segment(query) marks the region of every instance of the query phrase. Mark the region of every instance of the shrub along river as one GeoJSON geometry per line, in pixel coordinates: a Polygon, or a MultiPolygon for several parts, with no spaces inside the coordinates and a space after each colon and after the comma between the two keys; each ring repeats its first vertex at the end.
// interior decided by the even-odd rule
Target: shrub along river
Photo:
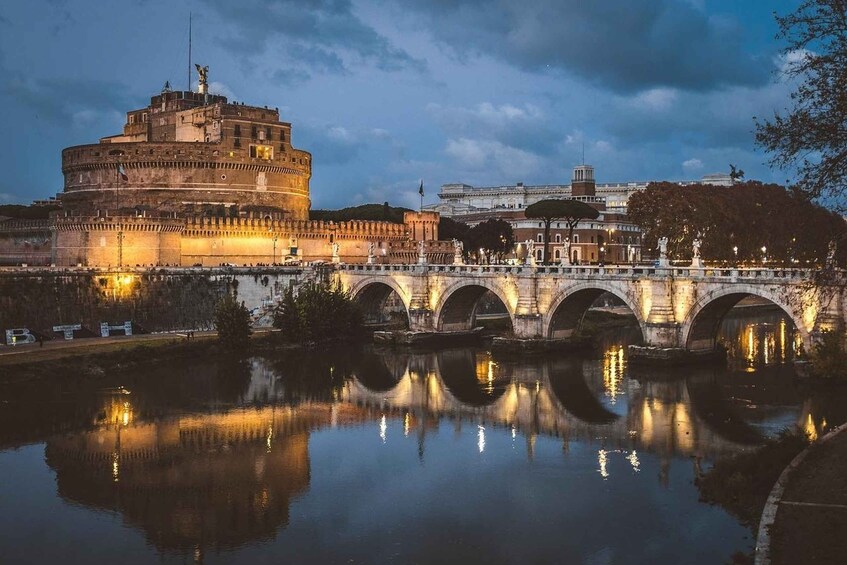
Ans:
{"type": "Polygon", "coordinates": [[[783,429],[800,429],[814,437],[845,419],[844,401],[831,391],[816,393],[795,379],[791,362],[796,347],[792,325],[777,313],[732,312],[721,329],[731,355],[728,365],[661,369],[628,366],[625,347],[633,333],[619,330],[603,336],[598,351],[581,356],[566,354],[517,360],[495,358],[481,346],[424,352],[380,350],[362,346],[283,352],[271,357],[149,365],[82,380],[60,375],[36,386],[0,386],[0,559],[5,563],[276,563],[281,562],[724,563],[736,552],[751,552],[755,536],[722,508],[700,502],[695,478],[719,459],[750,450],[783,429]]]}

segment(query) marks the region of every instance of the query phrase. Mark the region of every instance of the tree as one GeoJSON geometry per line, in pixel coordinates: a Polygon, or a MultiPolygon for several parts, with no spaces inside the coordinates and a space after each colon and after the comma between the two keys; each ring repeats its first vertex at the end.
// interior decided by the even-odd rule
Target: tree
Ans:
{"type": "MultiPolygon", "coordinates": [[[[659,237],[669,237],[669,255],[678,259],[691,259],[693,239],[699,234],[702,240],[701,255],[707,260],[733,262],[761,262],[765,253],[771,262],[824,264],[830,241],[842,239],[847,233],[847,225],[840,216],[813,203],[800,192],[776,185],[747,181],[727,187],[700,185],[681,186],[674,183],[653,183],[630,198],[628,205],[628,215],[643,231],[643,247],[645,251],[654,250],[659,237]]],[[[842,265],[847,253],[846,246],[839,246],[837,260],[842,265]]]]}
{"type": "Polygon", "coordinates": [[[314,343],[355,337],[362,329],[362,314],[360,306],[340,286],[321,283],[306,283],[295,296],[292,288],[288,290],[274,313],[274,327],[281,329],[284,336],[289,342],[314,343]]]}
{"type": "Polygon", "coordinates": [[[249,312],[243,303],[239,303],[232,295],[226,294],[217,305],[215,313],[215,324],[218,334],[218,338],[224,347],[235,350],[242,349],[248,345],[248,341],[251,334],[251,321],[249,312]]]}
{"type": "Polygon", "coordinates": [[[480,249],[495,253],[500,259],[513,248],[514,242],[514,236],[512,226],[507,222],[500,219],[490,219],[478,224],[469,230],[464,241],[466,249],[470,252],[474,252],[480,249]]]}
{"type": "Polygon", "coordinates": [[[755,119],[757,144],[771,154],[770,164],[781,169],[796,169],[799,177],[798,188],[809,197],[828,196],[840,210],[847,208],[847,146],[844,134],[847,129],[847,100],[844,93],[847,89],[847,3],[843,0],[804,0],[796,11],[788,15],[776,18],[780,31],[778,35],[788,41],[784,51],[784,74],[800,83],[791,96],[793,107],[784,114],[775,113],[771,121],[755,119]]]}
{"type": "Polygon", "coordinates": [[[544,264],[548,261],[549,232],[552,222],[558,220],[565,220],[569,230],[569,241],[573,241],[573,231],[581,220],[590,219],[596,219],[599,215],[599,211],[586,203],[575,200],[547,199],[529,205],[525,210],[526,218],[541,219],[544,223],[544,236],[543,259],[544,264]]]}
{"type": "Polygon", "coordinates": [[[462,241],[467,244],[466,238],[470,228],[466,223],[457,221],[445,216],[441,216],[439,219],[438,230],[439,238],[442,240],[449,240],[456,239],[462,241]]]}

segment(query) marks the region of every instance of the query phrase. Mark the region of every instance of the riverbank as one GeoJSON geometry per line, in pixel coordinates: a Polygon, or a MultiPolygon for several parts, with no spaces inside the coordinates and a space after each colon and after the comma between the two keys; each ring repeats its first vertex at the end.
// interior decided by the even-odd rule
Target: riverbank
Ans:
{"type": "MultiPolygon", "coordinates": [[[[98,376],[108,371],[120,370],[140,365],[177,359],[201,359],[231,356],[232,352],[222,348],[217,338],[217,331],[197,332],[189,339],[186,333],[151,334],[97,339],[51,342],[40,348],[37,344],[5,348],[0,353],[0,384],[12,384],[50,378],[62,374],[72,374],[76,377],[98,376]]],[[[258,330],[251,335],[250,354],[292,346],[283,343],[275,330],[258,330]]]]}
{"type": "Polygon", "coordinates": [[[801,461],[788,471],[782,493],[775,501],[775,520],[769,530],[769,546],[762,559],[756,562],[764,564],[769,562],[775,565],[802,563],[842,563],[847,552],[847,537],[843,536],[847,528],[847,475],[844,471],[847,466],[847,434],[843,425],[820,442],[811,446],[801,461]]]}

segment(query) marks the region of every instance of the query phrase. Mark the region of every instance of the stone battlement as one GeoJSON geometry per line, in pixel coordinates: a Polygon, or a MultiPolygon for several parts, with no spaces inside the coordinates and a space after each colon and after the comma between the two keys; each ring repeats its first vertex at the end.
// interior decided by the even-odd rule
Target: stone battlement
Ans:
{"type": "Polygon", "coordinates": [[[56,231],[65,232],[75,231],[86,232],[98,232],[109,231],[113,232],[124,231],[139,231],[180,233],[184,230],[185,224],[184,220],[176,219],[149,218],[141,216],[113,216],[107,217],[85,216],[76,216],[72,217],[57,217],[54,224],[56,231]]]}
{"type": "Polygon", "coordinates": [[[230,217],[193,217],[186,220],[184,235],[189,236],[261,236],[272,237],[276,235],[296,236],[302,238],[325,238],[331,235],[339,239],[368,239],[385,241],[406,239],[406,225],[377,221],[360,221],[332,222],[309,220],[290,220],[230,217]]]}

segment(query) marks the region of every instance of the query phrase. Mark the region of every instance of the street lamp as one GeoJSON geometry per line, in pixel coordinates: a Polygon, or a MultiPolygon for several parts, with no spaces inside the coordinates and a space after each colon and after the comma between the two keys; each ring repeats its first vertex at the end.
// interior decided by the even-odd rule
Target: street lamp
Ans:
{"type": "Polygon", "coordinates": [[[762,254],[763,255],[762,260],[763,264],[767,262],[767,258],[766,254],[767,248],[766,246],[762,246],[761,248],[762,254]]]}
{"type": "Polygon", "coordinates": [[[601,245],[599,251],[600,252],[599,259],[599,266],[604,266],[605,260],[605,246],[601,245]]]}
{"type": "Polygon", "coordinates": [[[269,232],[271,233],[272,237],[273,244],[272,265],[274,265],[276,261],[276,247],[278,238],[278,234],[271,229],[273,228],[269,228],[269,232]]]}

